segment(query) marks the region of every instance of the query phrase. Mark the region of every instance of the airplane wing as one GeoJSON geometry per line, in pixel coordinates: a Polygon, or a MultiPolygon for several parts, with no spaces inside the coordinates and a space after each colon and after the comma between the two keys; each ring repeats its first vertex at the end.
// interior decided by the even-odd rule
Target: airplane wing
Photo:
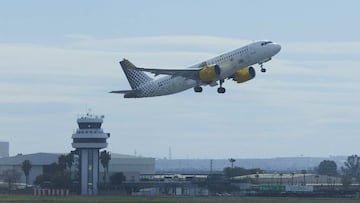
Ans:
{"type": "Polygon", "coordinates": [[[144,72],[149,72],[155,74],[155,76],[162,74],[166,75],[170,75],[174,77],[179,76],[189,79],[196,80],[201,80],[201,82],[208,83],[213,81],[217,79],[221,72],[220,66],[215,64],[211,65],[207,65],[205,61],[196,68],[176,69],[166,69],[146,68],[138,67],[129,62],[129,61],[125,59],[120,63],[122,64],[129,69],[131,69],[144,72]]]}
{"type": "Polygon", "coordinates": [[[199,70],[200,72],[201,68],[196,68],[178,69],[163,69],[145,68],[135,67],[135,69],[140,71],[149,72],[155,74],[155,76],[162,74],[176,76],[180,76],[191,79],[197,79],[199,74],[199,70]]]}

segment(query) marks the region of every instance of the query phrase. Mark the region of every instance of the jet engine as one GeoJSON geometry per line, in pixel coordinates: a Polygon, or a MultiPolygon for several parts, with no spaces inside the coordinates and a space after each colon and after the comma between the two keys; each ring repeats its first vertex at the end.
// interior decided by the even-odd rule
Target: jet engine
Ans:
{"type": "Polygon", "coordinates": [[[221,71],[220,67],[217,65],[210,65],[206,67],[205,67],[199,71],[199,77],[201,81],[206,82],[210,82],[216,79],[220,75],[221,71]]]}
{"type": "Polygon", "coordinates": [[[253,67],[245,67],[247,68],[243,68],[239,70],[232,76],[233,80],[237,82],[238,83],[242,83],[252,79],[255,77],[256,73],[253,67]]]}

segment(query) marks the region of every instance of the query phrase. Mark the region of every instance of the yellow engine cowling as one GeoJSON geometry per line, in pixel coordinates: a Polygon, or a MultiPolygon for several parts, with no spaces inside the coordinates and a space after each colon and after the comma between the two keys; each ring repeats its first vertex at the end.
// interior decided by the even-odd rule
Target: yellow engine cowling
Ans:
{"type": "Polygon", "coordinates": [[[248,68],[243,68],[237,71],[233,76],[233,80],[237,82],[238,83],[242,83],[252,79],[255,77],[256,73],[253,67],[246,67],[248,68]]]}
{"type": "Polygon", "coordinates": [[[216,79],[220,75],[221,71],[220,67],[217,65],[211,65],[204,68],[199,71],[199,77],[201,81],[206,82],[210,82],[216,79]]]}

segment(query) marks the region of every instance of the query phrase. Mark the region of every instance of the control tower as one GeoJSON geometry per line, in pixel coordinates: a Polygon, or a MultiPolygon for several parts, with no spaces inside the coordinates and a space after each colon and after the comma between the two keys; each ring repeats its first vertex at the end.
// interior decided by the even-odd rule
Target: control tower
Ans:
{"type": "Polygon", "coordinates": [[[106,148],[108,145],[107,140],[110,136],[110,133],[104,133],[101,127],[103,122],[104,116],[98,116],[88,113],[87,115],[81,116],[77,119],[78,127],[79,127],[76,131],[72,136],[73,141],[72,146],[74,148],[78,151],[80,157],[79,161],[80,171],[81,195],[94,195],[98,194],[99,156],[99,149],[106,148]]]}

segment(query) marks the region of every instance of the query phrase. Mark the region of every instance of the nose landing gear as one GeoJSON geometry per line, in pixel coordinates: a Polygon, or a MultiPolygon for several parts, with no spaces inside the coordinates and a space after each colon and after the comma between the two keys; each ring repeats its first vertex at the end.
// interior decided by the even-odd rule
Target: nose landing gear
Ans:
{"type": "Polygon", "coordinates": [[[267,69],[263,68],[263,64],[261,62],[260,66],[261,68],[261,72],[265,73],[267,71],[265,70],[267,69]]]}

